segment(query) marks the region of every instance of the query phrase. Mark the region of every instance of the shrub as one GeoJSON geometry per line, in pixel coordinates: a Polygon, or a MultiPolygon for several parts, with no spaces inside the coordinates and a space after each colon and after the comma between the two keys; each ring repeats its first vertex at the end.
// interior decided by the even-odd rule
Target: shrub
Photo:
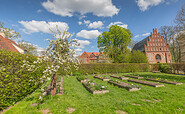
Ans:
{"type": "Polygon", "coordinates": [[[94,74],[101,73],[101,74],[106,73],[117,73],[132,72],[145,72],[149,70],[149,65],[146,63],[98,63],[96,64],[81,64],[79,67],[78,73],[79,72],[81,74],[86,74],[86,73],[90,74],[94,74]]]}
{"type": "Polygon", "coordinates": [[[42,83],[38,81],[43,74],[44,66],[44,64],[38,69],[36,71],[32,72],[27,71],[23,66],[23,68],[21,67],[23,64],[23,60],[26,60],[30,62],[31,64],[35,59],[36,61],[36,57],[29,55],[21,54],[14,52],[4,50],[0,50],[0,110],[1,110],[11,105],[12,105],[23,98],[27,95],[29,94],[39,87],[42,83]]]}
{"type": "Polygon", "coordinates": [[[159,70],[164,73],[172,73],[172,67],[169,65],[165,63],[160,63],[159,66],[159,70]]]}
{"type": "Polygon", "coordinates": [[[138,50],[133,50],[131,57],[131,63],[147,63],[148,61],[146,56],[145,53],[142,52],[138,50]]]}

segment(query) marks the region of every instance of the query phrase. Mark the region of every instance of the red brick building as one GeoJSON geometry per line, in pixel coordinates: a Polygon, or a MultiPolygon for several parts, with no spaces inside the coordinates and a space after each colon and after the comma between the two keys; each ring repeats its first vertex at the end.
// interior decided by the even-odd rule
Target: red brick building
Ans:
{"type": "Polygon", "coordinates": [[[164,37],[159,34],[161,33],[157,33],[157,29],[153,29],[153,34],[151,31],[151,35],[139,42],[134,46],[133,50],[139,50],[143,52],[145,52],[146,55],[148,59],[149,64],[150,63],[171,63],[172,61],[171,53],[170,52],[170,48],[168,44],[165,42],[167,41],[162,38],[164,37]]]}
{"type": "Polygon", "coordinates": [[[103,52],[85,52],[85,50],[83,54],[82,52],[82,55],[78,58],[80,63],[109,63],[110,61],[110,59],[109,58],[105,56],[103,52]]]}
{"type": "Polygon", "coordinates": [[[23,54],[27,51],[21,47],[14,42],[14,41],[9,39],[5,37],[4,33],[1,33],[0,31],[0,49],[8,50],[11,51],[21,53],[23,54]]]}

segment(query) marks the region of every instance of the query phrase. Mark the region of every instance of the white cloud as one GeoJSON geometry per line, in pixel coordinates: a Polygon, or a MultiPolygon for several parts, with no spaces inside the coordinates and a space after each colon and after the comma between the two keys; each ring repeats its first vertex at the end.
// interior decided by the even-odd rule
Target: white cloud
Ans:
{"type": "Polygon", "coordinates": [[[149,33],[146,33],[142,34],[138,34],[134,37],[136,38],[140,37],[149,36],[151,34],[149,33]]]}
{"type": "Polygon", "coordinates": [[[42,11],[43,10],[39,9],[38,8],[37,13],[41,13],[42,11]]]}
{"type": "Polygon", "coordinates": [[[79,21],[78,24],[81,25],[82,23],[83,22],[79,21]]]}
{"type": "Polygon", "coordinates": [[[76,51],[74,52],[79,52],[83,50],[79,48],[78,48],[74,50],[76,51]]]}
{"type": "Polygon", "coordinates": [[[108,25],[107,29],[108,28],[113,25],[117,25],[123,28],[126,28],[127,30],[128,25],[121,22],[112,22],[108,25]]]}
{"type": "Polygon", "coordinates": [[[81,37],[87,39],[96,39],[101,33],[97,30],[92,30],[88,31],[86,30],[82,30],[76,34],[77,37],[81,37]]]}
{"type": "Polygon", "coordinates": [[[85,23],[87,27],[90,23],[90,20],[84,20],[84,25],[85,23]]]}
{"type": "Polygon", "coordinates": [[[100,28],[101,29],[103,25],[103,23],[104,22],[100,21],[95,22],[97,21],[94,22],[89,24],[88,28],[95,28],[93,29],[100,28]]]}
{"type": "Polygon", "coordinates": [[[77,52],[79,51],[75,52],[74,57],[78,57],[83,53],[81,52],[77,52]]]}
{"type": "Polygon", "coordinates": [[[79,48],[85,48],[86,45],[90,45],[90,41],[86,40],[78,40],[78,43],[80,43],[80,46],[76,46],[79,48]]]}
{"type": "Polygon", "coordinates": [[[80,48],[85,48],[85,46],[90,45],[90,42],[87,40],[78,40],[78,43],[80,43],[80,46],[76,46],[75,53],[75,55],[73,56],[77,57],[81,55],[83,53],[81,51],[83,50],[80,48]]]}
{"type": "Polygon", "coordinates": [[[149,33],[144,33],[146,34],[142,34],[142,36],[149,36],[151,34],[149,33]]]}
{"type": "Polygon", "coordinates": [[[116,6],[112,4],[112,0],[51,0],[47,0],[47,1],[42,3],[42,6],[48,11],[53,13],[57,15],[64,16],[72,17],[76,11],[82,15],[89,13],[91,13],[99,17],[101,16],[106,17],[111,17],[118,14],[119,10],[116,6]]]}
{"type": "Polygon", "coordinates": [[[25,29],[22,29],[22,31],[28,34],[38,32],[48,33],[52,33],[49,29],[49,28],[54,31],[56,31],[56,26],[58,26],[58,27],[61,31],[68,30],[68,28],[69,28],[67,23],[63,22],[54,22],[38,21],[33,20],[31,21],[19,21],[19,23],[23,25],[25,29]]]}
{"type": "Polygon", "coordinates": [[[137,38],[141,36],[139,34],[134,37],[137,38]]]}
{"type": "Polygon", "coordinates": [[[79,18],[80,20],[86,17],[85,15],[81,15],[79,18]]]}
{"type": "Polygon", "coordinates": [[[145,11],[146,10],[150,7],[152,6],[156,6],[163,2],[165,0],[136,0],[137,4],[139,7],[141,11],[145,11]]]}

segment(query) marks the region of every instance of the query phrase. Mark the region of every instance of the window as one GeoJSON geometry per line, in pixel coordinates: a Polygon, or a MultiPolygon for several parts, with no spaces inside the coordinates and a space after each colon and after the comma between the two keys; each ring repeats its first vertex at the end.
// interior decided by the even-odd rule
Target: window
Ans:
{"type": "Polygon", "coordinates": [[[159,61],[160,59],[161,61],[161,57],[158,53],[155,57],[155,59],[159,61]]]}

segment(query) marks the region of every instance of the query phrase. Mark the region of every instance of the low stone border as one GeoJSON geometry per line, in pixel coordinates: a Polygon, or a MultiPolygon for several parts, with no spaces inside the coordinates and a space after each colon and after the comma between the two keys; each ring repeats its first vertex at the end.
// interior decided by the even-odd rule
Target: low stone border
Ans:
{"type": "Polygon", "coordinates": [[[130,78],[124,77],[117,76],[111,75],[109,76],[112,77],[122,80],[128,80],[130,78]]]}
{"type": "Polygon", "coordinates": [[[110,79],[111,78],[106,78],[99,76],[94,76],[94,78],[97,78],[102,80],[103,81],[109,81],[110,79]]]}
{"type": "Polygon", "coordinates": [[[134,78],[139,79],[145,79],[143,77],[137,76],[124,75],[123,76],[134,78]]]}
{"type": "Polygon", "coordinates": [[[90,90],[92,89],[87,86],[86,87],[86,83],[82,82],[84,83],[82,83],[83,85],[90,93],[95,94],[103,94],[109,92],[109,90],[94,90],[96,91],[90,90]]]}
{"type": "MultiPolygon", "coordinates": [[[[59,85],[60,83],[60,92],[56,94],[59,95],[60,95],[64,93],[63,88],[63,77],[61,77],[61,81],[56,84],[59,85]]],[[[57,85],[57,87],[58,87],[58,86],[57,85]]]]}
{"type": "Polygon", "coordinates": [[[87,82],[91,80],[87,78],[86,78],[83,80],[81,80],[77,77],[76,79],[82,83],[83,82],[87,82]]]}
{"type": "Polygon", "coordinates": [[[160,80],[148,78],[145,80],[148,80],[158,82],[170,84],[179,85],[184,84],[182,83],[174,82],[172,81],[160,80]]]}
{"type": "Polygon", "coordinates": [[[110,83],[114,85],[114,86],[118,86],[119,87],[124,88],[129,91],[137,91],[141,89],[142,88],[135,88],[137,87],[129,88],[129,86],[133,86],[129,84],[124,82],[116,83],[118,82],[108,81],[110,83]]]}
{"type": "Polygon", "coordinates": [[[141,84],[150,86],[155,87],[163,87],[165,85],[162,84],[150,82],[146,81],[138,80],[127,80],[130,82],[140,83],[141,84]]]}
{"type": "Polygon", "coordinates": [[[151,71],[154,73],[162,73],[159,71],[151,71]]]}

